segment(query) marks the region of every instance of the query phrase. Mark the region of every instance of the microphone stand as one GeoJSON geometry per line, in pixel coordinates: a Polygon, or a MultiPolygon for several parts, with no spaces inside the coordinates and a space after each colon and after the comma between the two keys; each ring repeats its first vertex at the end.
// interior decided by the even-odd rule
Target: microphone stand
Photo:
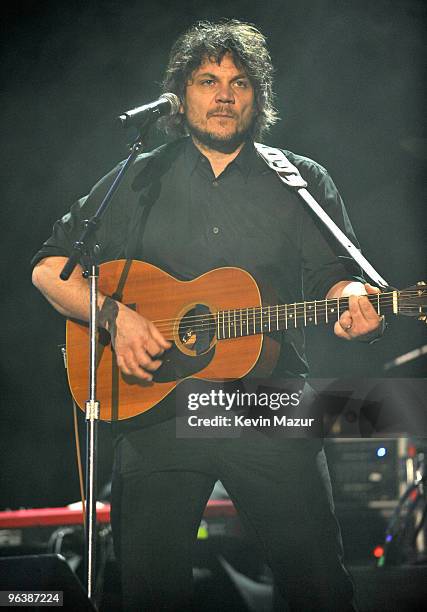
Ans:
{"type": "Polygon", "coordinates": [[[139,129],[138,136],[132,145],[130,154],[123,165],[95,214],[89,219],[83,220],[83,230],[79,238],[73,245],[72,252],[60,274],[60,279],[67,282],[78,262],[82,263],[83,277],[89,279],[90,293],[89,339],[90,346],[89,361],[89,399],[85,402],[86,434],[86,472],[85,493],[86,497],[85,516],[85,569],[87,594],[90,601],[94,604],[96,560],[96,528],[97,522],[96,507],[97,467],[98,443],[98,427],[100,411],[100,403],[97,399],[97,341],[98,319],[98,288],[99,268],[96,262],[98,247],[94,241],[94,233],[99,226],[103,215],[109,206],[125,175],[143,148],[142,140],[148,130],[151,121],[147,121],[139,129]]]}

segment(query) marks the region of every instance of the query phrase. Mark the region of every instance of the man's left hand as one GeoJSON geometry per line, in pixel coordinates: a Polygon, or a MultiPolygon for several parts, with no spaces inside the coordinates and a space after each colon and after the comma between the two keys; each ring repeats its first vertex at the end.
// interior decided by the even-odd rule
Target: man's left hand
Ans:
{"type": "MultiPolygon", "coordinates": [[[[349,296],[349,309],[343,312],[334,327],[334,331],[337,336],[344,339],[349,340],[371,341],[382,335],[383,327],[383,317],[379,316],[365,294],[376,294],[381,293],[379,289],[367,283],[364,286],[364,291],[365,295],[355,295],[351,293],[353,282],[342,290],[341,297],[349,296]]],[[[360,284],[361,290],[363,286],[360,284]]]]}

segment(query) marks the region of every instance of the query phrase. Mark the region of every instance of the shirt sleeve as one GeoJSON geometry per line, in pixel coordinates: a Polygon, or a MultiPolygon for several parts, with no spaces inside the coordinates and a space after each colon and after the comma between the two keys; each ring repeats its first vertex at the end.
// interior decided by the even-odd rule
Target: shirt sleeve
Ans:
{"type": "MultiPolygon", "coordinates": [[[[324,298],[332,286],[339,282],[344,280],[366,282],[363,278],[360,267],[345,250],[325,225],[306,204],[302,202],[303,210],[302,218],[301,245],[303,272],[303,284],[304,298],[308,300],[324,298]]],[[[313,196],[357,248],[360,248],[341,197],[333,181],[327,172],[320,166],[316,166],[310,177],[301,167],[301,173],[308,182],[308,189],[313,196]]]]}
{"type": "MultiPolygon", "coordinates": [[[[41,248],[34,256],[30,262],[33,267],[43,258],[51,256],[62,256],[67,257],[71,254],[74,242],[79,238],[83,227],[82,221],[91,217],[95,213],[122,166],[124,162],[121,162],[95,185],[87,196],[82,197],[74,203],[70,210],[62,218],[55,222],[51,236],[44,242],[41,248]]],[[[114,196],[109,208],[103,216],[100,225],[95,232],[95,243],[99,245],[98,263],[120,258],[124,250],[127,233],[129,217],[125,203],[126,179],[114,196]]]]}

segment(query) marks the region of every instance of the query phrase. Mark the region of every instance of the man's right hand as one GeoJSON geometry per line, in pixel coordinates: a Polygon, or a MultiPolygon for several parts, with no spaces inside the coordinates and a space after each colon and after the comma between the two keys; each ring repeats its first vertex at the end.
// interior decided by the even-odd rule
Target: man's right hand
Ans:
{"type": "MultiPolygon", "coordinates": [[[[156,328],[154,324],[124,305],[100,294],[99,299],[100,310],[99,315],[99,325],[110,332],[114,349],[116,353],[118,366],[124,374],[131,375],[146,381],[152,380],[152,373],[160,367],[161,363],[160,357],[171,345],[156,328]]],[[[68,258],[51,256],[45,258],[38,263],[33,272],[33,283],[55,308],[59,312],[65,316],[84,321],[88,320],[90,305],[88,281],[82,277],[82,268],[78,265],[67,282],[60,281],[59,275],[68,258]]]]}
{"type": "Polygon", "coordinates": [[[157,329],[153,323],[126,306],[106,296],[99,314],[99,324],[109,331],[116,354],[117,365],[124,374],[137,377],[142,380],[151,381],[153,377],[152,373],[158,369],[162,362],[159,358],[164,352],[172,346],[157,329]]]}

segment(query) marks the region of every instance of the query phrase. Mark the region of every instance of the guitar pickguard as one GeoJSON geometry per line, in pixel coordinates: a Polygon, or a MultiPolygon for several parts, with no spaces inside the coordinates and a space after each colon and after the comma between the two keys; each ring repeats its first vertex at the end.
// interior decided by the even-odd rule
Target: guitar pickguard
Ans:
{"type": "Polygon", "coordinates": [[[162,364],[158,370],[153,374],[153,378],[154,382],[163,383],[181,379],[195,374],[203,369],[214,359],[215,353],[215,345],[209,351],[199,355],[190,356],[184,353],[174,344],[162,357],[162,364]]]}

